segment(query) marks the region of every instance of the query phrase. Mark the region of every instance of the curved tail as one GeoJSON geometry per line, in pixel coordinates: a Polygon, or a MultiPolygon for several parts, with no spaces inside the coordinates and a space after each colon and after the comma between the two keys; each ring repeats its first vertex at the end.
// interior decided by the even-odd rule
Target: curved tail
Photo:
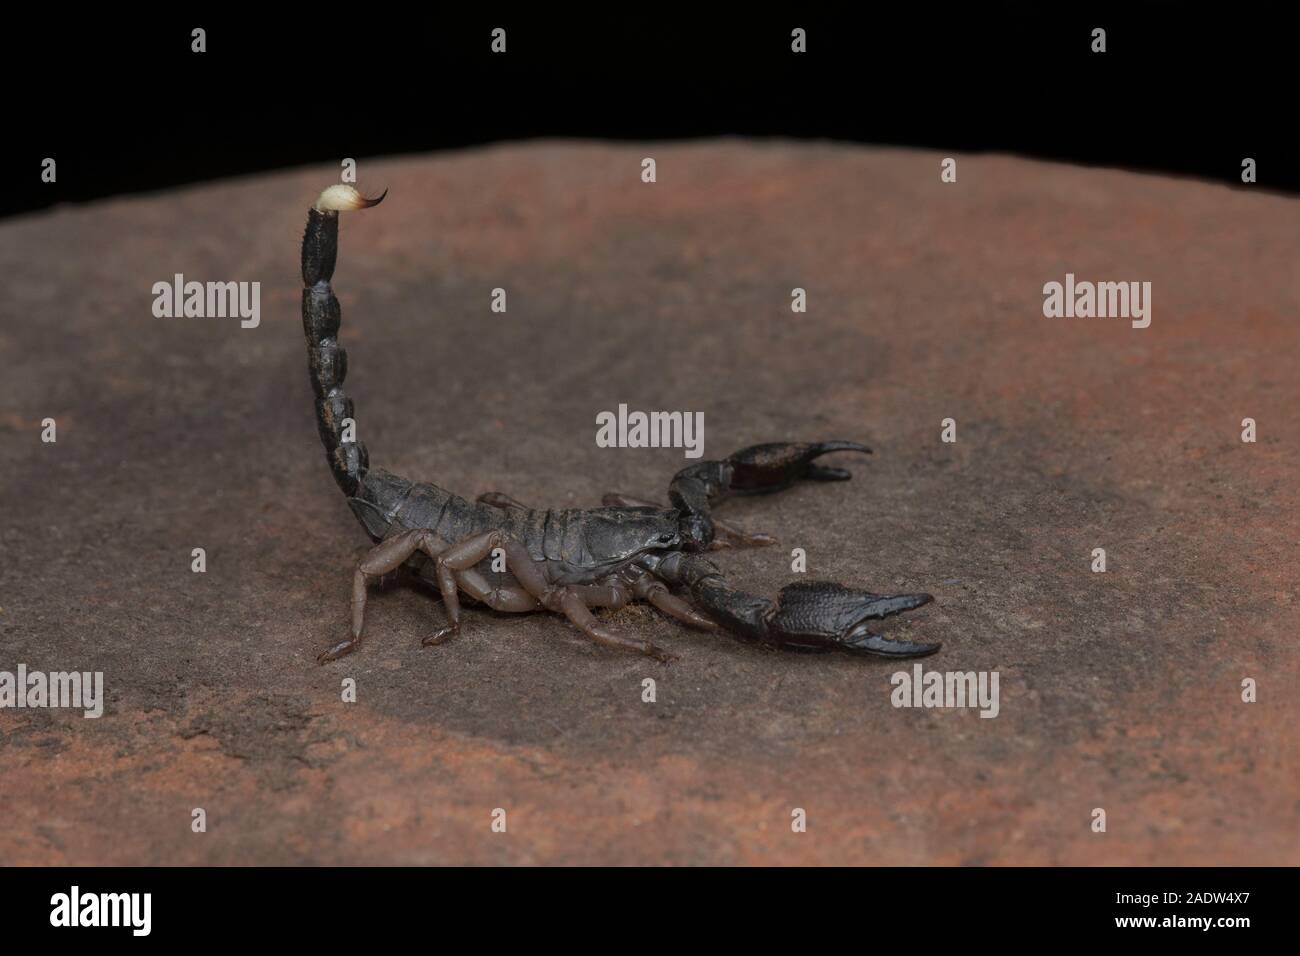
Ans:
{"type": "Polygon", "coordinates": [[[302,317],[308,345],[309,371],[314,392],[318,428],[334,478],[348,498],[354,497],[369,467],[368,453],[363,443],[355,439],[354,407],[343,388],[347,369],[346,351],[337,343],[342,311],[330,284],[336,263],[339,212],[368,208],[382,201],[386,192],[374,200],[366,199],[351,186],[339,184],[327,188],[309,212],[301,253],[303,282],[302,317]]]}

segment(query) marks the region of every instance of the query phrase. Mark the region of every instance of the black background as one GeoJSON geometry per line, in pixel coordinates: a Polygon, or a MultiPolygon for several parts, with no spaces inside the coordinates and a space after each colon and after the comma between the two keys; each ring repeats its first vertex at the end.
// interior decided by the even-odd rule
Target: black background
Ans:
{"type": "Polygon", "coordinates": [[[4,67],[10,132],[1,214],[285,166],[543,136],[648,139],[726,135],[811,137],[930,147],[956,153],[987,150],[1204,177],[1242,188],[1300,191],[1300,126],[1296,109],[1293,38],[1283,7],[1148,2],[1118,5],[1033,3],[911,5],[906,13],[865,3],[855,12],[807,12],[806,6],[721,10],[653,3],[524,12],[493,6],[477,12],[317,5],[239,13],[118,10],[85,15],[53,7],[13,15],[4,67]],[[40,183],[40,162],[47,155],[58,161],[58,183],[40,183]],[[490,53],[490,31],[497,25],[507,29],[507,54],[490,53]],[[1258,185],[1241,187],[1241,160],[1257,159],[1258,185]],[[808,30],[808,53],[789,51],[793,26],[808,30]],[[194,26],[207,29],[207,53],[189,51],[194,26]],[[1091,53],[1091,30],[1107,29],[1107,53],[1091,53]]]}
{"type": "Polygon", "coordinates": [[[1294,927],[1289,914],[1294,871],[1285,869],[1195,868],[1101,868],[703,869],[549,870],[473,868],[454,871],[360,867],[335,869],[127,868],[0,870],[0,914],[7,943],[36,942],[40,952],[100,945],[170,947],[198,940],[213,946],[286,943],[338,953],[344,945],[538,950],[599,948],[615,952],[707,948],[742,952],[845,948],[921,953],[981,951],[1016,941],[1032,947],[1127,940],[1130,946],[1155,945],[1175,951],[1256,951],[1294,927]],[[124,928],[51,928],[51,897],[74,885],[83,893],[151,892],[152,933],[141,940],[124,928]],[[1176,928],[1116,927],[1115,917],[1222,918],[1248,916],[1250,927],[1176,928]],[[1118,904],[1116,894],[1155,895],[1179,893],[1184,902],[1173,905],[1118,904]],[[1244,902],[1191,903],[1193,893],[1250,893],[1244,902]]]}

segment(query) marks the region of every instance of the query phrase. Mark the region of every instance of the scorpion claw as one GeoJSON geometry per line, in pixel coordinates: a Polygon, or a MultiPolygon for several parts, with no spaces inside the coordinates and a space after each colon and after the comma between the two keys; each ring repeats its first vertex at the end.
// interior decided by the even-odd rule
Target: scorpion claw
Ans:
{"type": "Polygon", "coordinates": [[[851,473],[847,469],[809,464],[804,477],[811,480],[824,481],[843,481],[851,479],[851,473]]]}
{"type": "Polygon", "coordinates": [[[934,597],[927,593],[888,596],[870,595],[875,599],[868,605],[868,609],[864,617],[878,619],[918,608],[932,601],[934,597]]]}
{"type": "Polygon", "coordinates": [[[818,644],[857,653],[900,658],[924,656],[936,652],[942,645],[889,640],[868,630],[866,622],[917,608],[932,601],[931,594],[915,594],[886,596],[844,587],[830,582],[809,582],[789,585],[780,592],[777,605],[767,622],[770,638],[781,644],[794,645],[818,644]]]}
{"type": "Polygon", "coordinates": [[[898,640],[890,640],[866,630],[865,625],[858,625],[839,646],[851,653],[894,658],[909,658],[927,656],[935,653],[942,648],[942,643],[917,643],[898,640]]]}
{"type": "Polygon", "coordinates": [[[871,454],[871,449],[859,443],[847,441],[827,441],[814,443],[796,443],[784,442],[755,445],[735,453],[726,462],[733,468],[730,483],[731,490],[764,492],[782,489],[801,479],[824,481],[841,481],[850,479],[851,473],[844,469],[813,464],[816,458],[832,452],[853,452],[871,454]]]}

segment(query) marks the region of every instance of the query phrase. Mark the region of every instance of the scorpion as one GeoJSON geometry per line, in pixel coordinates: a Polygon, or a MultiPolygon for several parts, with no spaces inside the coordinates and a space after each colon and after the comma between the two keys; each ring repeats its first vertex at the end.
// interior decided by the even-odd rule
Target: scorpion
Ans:
{"type": "Polygon", "coordinates": [[[354,405],[343,389],[347,368],[346,353],[339,343],[341,308],[331,285],[337,257],[340,213],[378,206],[388,192],[368,200],[352,185],[338,184],[325,189],[308,214],[301,255],[303,281],[302,310],[318,429],[333,476],[373,546],[360,560],[353,575],[350,635],[319,655],[319,663],[336,660],[361,645],[369,584],[402,567],[440,590],[447,624],[421,640],[424,646],[443,644],[461,631],[461,593],[499,612],[520,613],[545,610],[562,614],[587,637],[604,646],[643,654],[666,664],[674,658],[652,642],[613,631],[592,614],[592,608],[619,609],[636,599],[691,627],[708,630],[718,627],[749,643],[806,651],[834,650],[892,658],[920,657],[939,651],[941,644],[890,640],[868,629],[868,622],[920,607],[933,599],[928,593],[882,595],[829,582],[794,583],[782,588],[775,601],[734,589],[703,551],[776,543],[770,535],[750,533],[712,515],[713,507],[728,495],[770,493],[803,481],[843,481],[852,477],[847,470],[816,463],[821,456],[835,452],[871,453],[868,447],[851,441],[781,442],[750,446],[722,460],[698,460],[676,474],[669,486],[670,508],[624,494],[605,495],[602,508],[537,510],[495,491],[471,502],[431,483],[408,480],[370,464],[367,448],[355,435],[354,405]]]}

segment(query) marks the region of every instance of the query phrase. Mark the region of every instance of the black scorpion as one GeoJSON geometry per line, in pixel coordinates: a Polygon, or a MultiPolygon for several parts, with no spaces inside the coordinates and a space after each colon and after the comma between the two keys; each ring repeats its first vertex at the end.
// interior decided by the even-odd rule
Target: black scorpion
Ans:
{"type": "Polygon", "coordinates": [[[748,534],[712,515],[712,507],[729,494],[764,493],[783,489],[800,480],[841,481],[851,477],[848,471],[814,462],[830,452],[870,453],[867,447],[853,442],[773,443],[751,446],[723,460],[699,461],[678,472],[669,486],[670,509],[617,493],[605,496],[602,509],[535,510],[495,492],[471,502],[430,483],[410,481],[370,464],[364,443],[345,439],[345,420],[355,427],[353,404],[345,393],[346,355],[338,340],[342,309],[330,285],[336,262],[340,211],[372,207],[385,198],[366,199],[350,185],[327,188],[309,212],[302,248],[302,313],[319,430],[333,475],[374,546],[359,563],[353,578],[351,635],[318,656],[322,663],[349,653],[361,643],[369,582],[402,566],[439,587],[448,623],[422,641],[425,646],[444,643],[461,629],[460,591],[500,612],[552,611],[564,614],[584,634],[603,645],[637,652],[665,662],[672,657],[652,643],[607,629],[592,613],[592,608],[618,608],[638,599],[689,625],[707,629],[717,625],[748,641],[804,650],[835,649],[898,659],[933,654],[941,645],[888,640],[868,630],[867,622],[919,607],[933,599],[927,594],[880,595],[824,581],[785,586],[775,601],[735,590],[700,552],[720,547],[771,544],[767,535],[748,534]],[[493,555],[504,554],[506,571],[493,571],[493,555]]]}

